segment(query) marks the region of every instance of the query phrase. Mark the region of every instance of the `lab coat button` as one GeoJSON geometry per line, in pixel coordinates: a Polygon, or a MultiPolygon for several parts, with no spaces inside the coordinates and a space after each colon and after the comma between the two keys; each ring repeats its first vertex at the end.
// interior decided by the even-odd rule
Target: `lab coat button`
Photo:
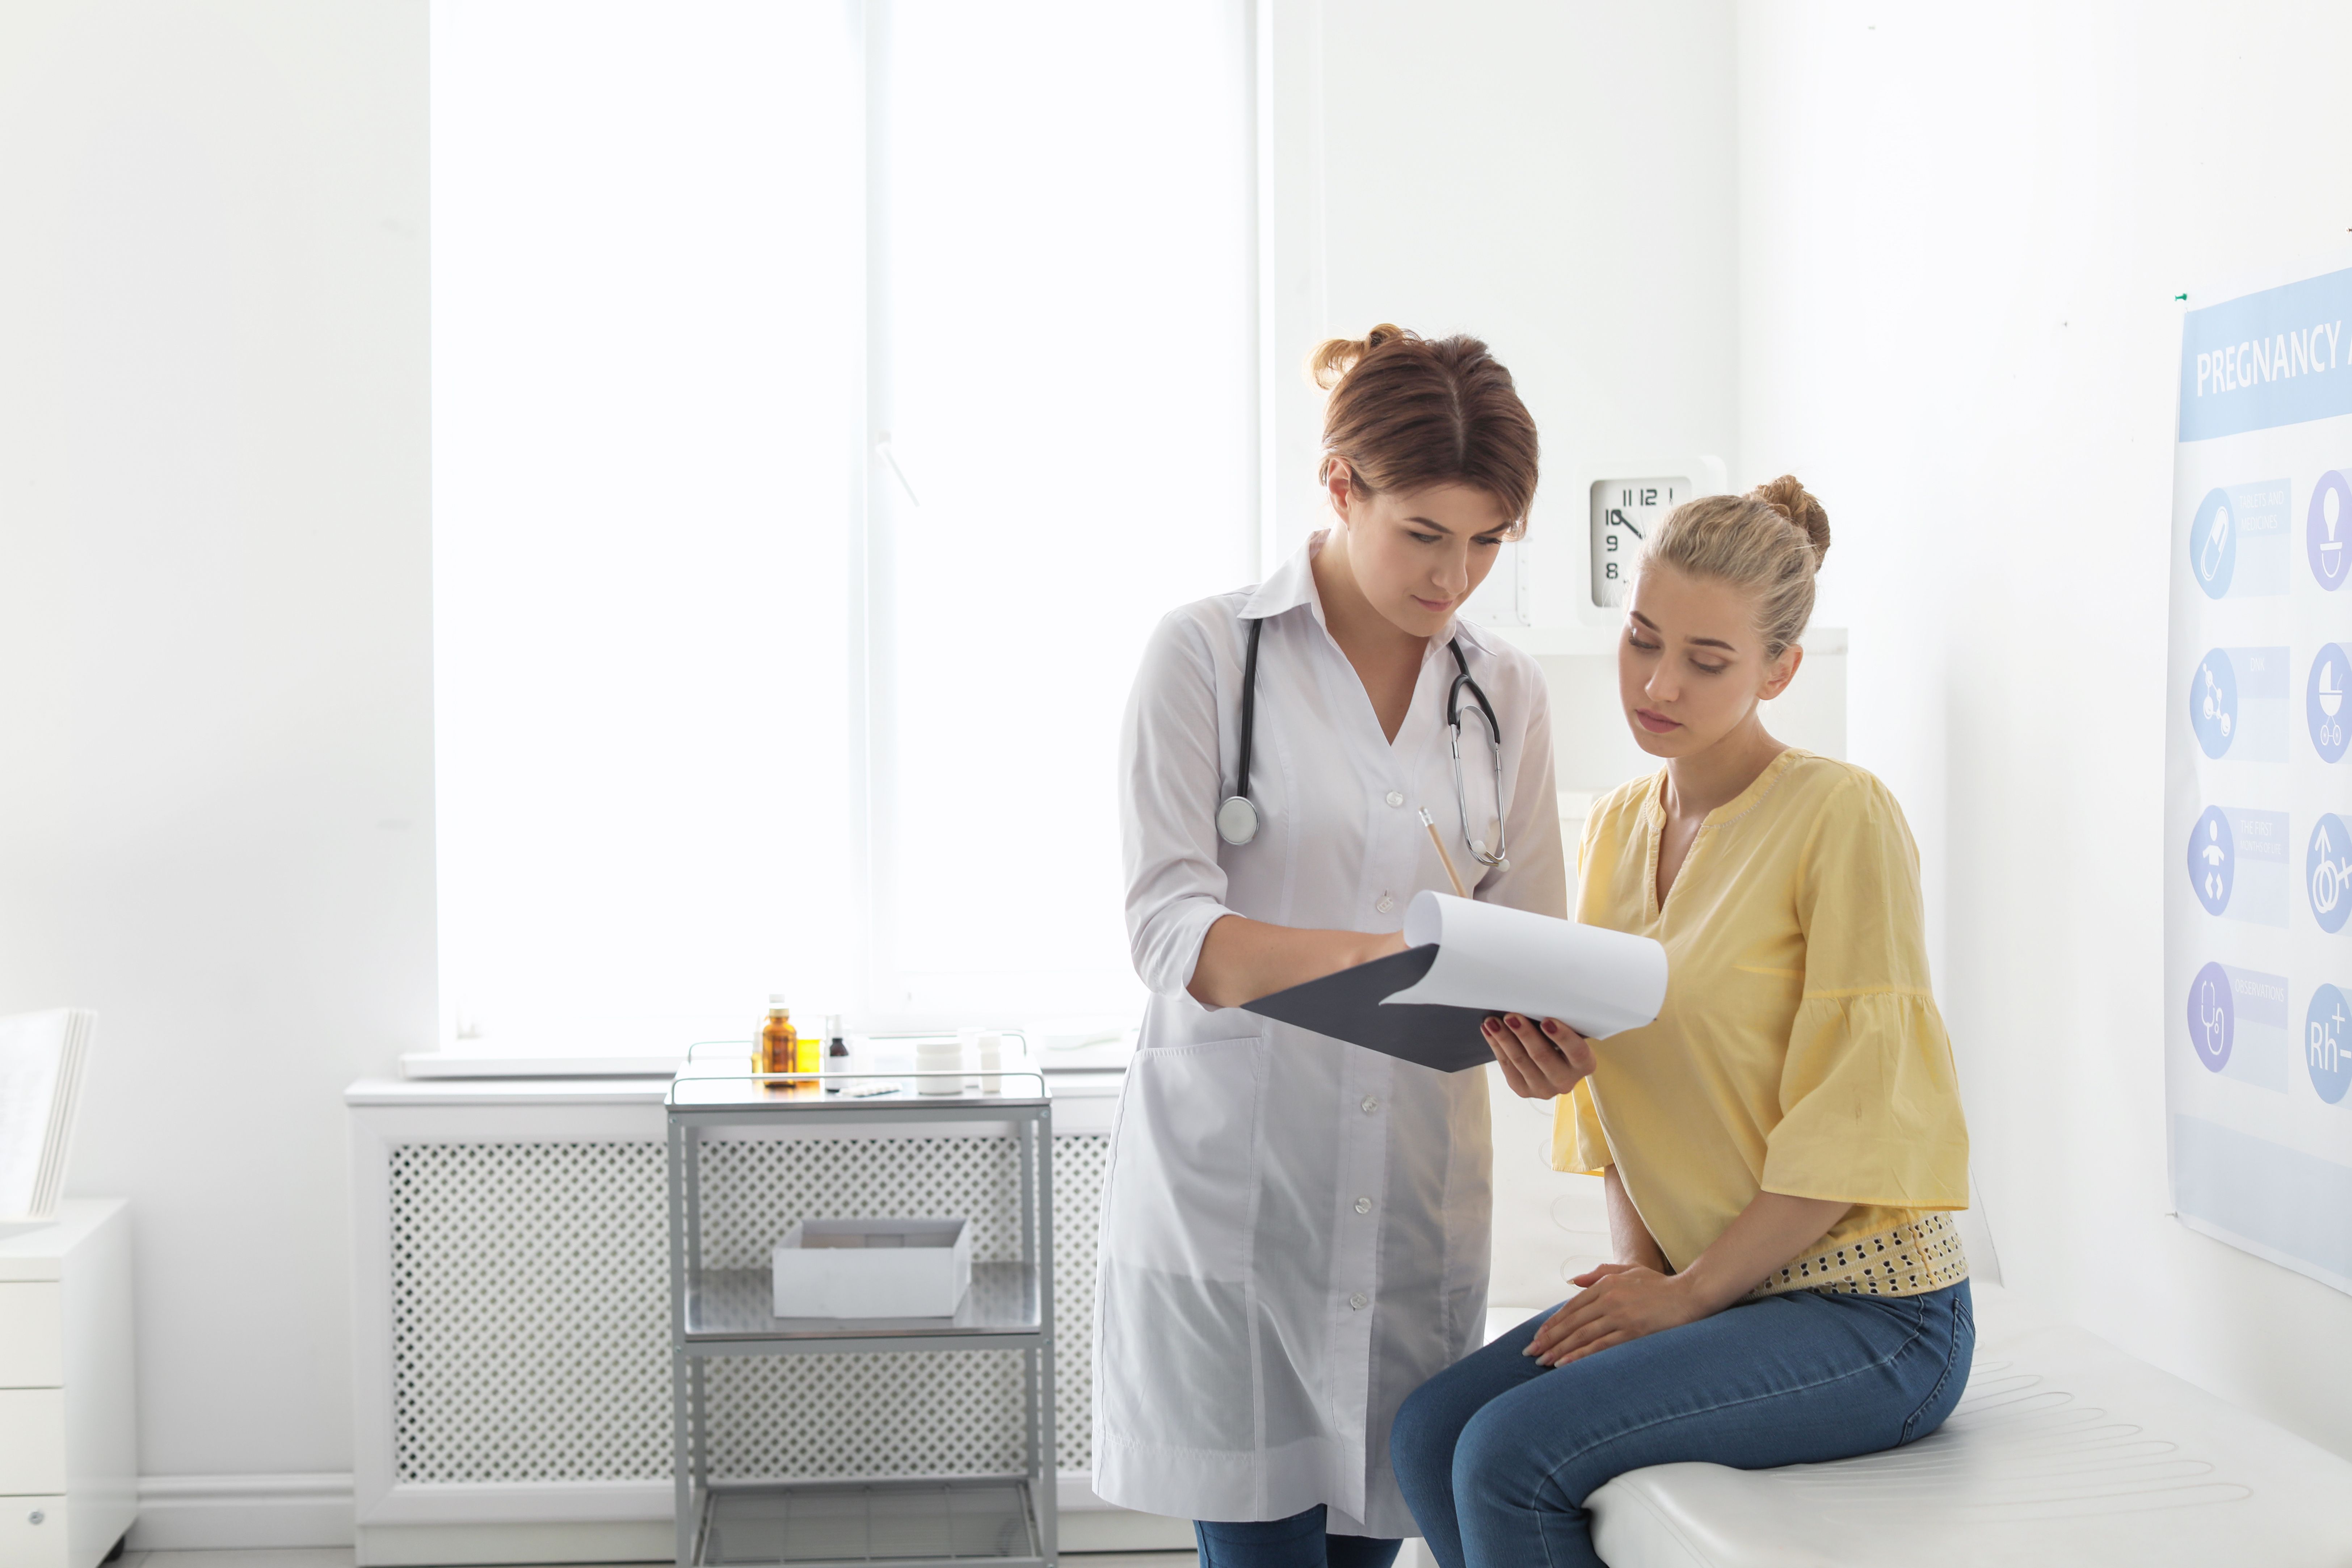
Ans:
{"type": "Polygon", "coordinates": [[[1374,1112],[1379,1109],[1380,1102],[1376,1098],[1368,1096],[1361,1102],[1361,1110],[1368,1114],[1374,1112]]]}
{"type": "Polygon", "coordinates": [[[1372,1206],[1371,1200],[1365,1196],[1360,1196],[1354,1203],[1355,1212],[1360,1215],[1368,1214],[1372,1206]]]}
{"type": "Polygon", "coordinates": [[[1384,891],[1376,901],[1374,906],[1377,911],[1383,914],[1391,912],[1394,908],[1394,900],[1391,895],[1384,891]]]}
{"type": "Polygon", "coordinates": [[[1349,1304],[1352,1310],[1360,1310],[1368,1305],[1369,1298],[1365,1293],[1358,1292],[1349,1297],[1349,1304]]]}
{"type": "Polygon", "coordinates": [[[1405,797],[1401,792],[1389,791],[1384,797],[1387,805],[1392,808],[1401,807],[1404,805],[1405,797]]]}

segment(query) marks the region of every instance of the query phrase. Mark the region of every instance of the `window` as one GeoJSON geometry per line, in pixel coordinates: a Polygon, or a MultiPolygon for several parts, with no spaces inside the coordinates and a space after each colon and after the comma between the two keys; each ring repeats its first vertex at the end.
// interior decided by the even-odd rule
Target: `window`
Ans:
{"type": "Polygon", "coordinates": [[[581,4],[574,0],[446,0],[433,8],[435,573],[440,917],[445,1026],[457,1050],[658,1054],[693,1038],[743,1035],[769,990],[872,1024],[1127,1018],[1140,1003],[1124,946],[1114,772],[1117,724],[1141,639],[1165,608],[1250,578],[1255,522],[1250,34],[1242,5],[581,4]]]}

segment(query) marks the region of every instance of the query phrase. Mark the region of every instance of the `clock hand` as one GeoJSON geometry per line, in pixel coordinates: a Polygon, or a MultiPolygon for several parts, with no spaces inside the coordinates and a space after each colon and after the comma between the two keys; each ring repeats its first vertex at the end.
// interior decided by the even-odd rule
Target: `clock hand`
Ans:
{"type": "Polygon", "coordinates": [[[1623,527],[1638,540],[1645,540],[1641,531],[1631,523],[1622,510],[1612,509],[1610,513],[1610,521],[1616,525],[1623,527]]]}

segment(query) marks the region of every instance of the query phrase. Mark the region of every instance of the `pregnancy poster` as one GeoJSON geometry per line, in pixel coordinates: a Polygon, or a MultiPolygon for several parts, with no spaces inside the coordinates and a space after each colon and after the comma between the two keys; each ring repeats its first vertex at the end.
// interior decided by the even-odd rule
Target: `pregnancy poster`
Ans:
{"type": "Polygon", "coordinates": [[[2267,1258],[2352,1292],[2352,269],[2341,270],[2190,310],[2183,326],[2172,529],[2165,922],[2168,1104],[2173,1200],[2185,1224],[2267,1258]]]}

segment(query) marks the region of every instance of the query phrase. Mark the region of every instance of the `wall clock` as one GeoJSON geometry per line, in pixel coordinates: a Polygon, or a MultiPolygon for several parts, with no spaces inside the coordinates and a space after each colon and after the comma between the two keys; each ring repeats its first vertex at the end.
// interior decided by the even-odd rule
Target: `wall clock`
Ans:
{"type": "Polygon", "coordinates": [[[1687,476],[1656,476],[1603,479],[1593,480],[1590,493],[1591,602],[1596,607],[1622,605],[1639,552],[1675,507],[1693,497],[1696,489],[1687,476]]]}

